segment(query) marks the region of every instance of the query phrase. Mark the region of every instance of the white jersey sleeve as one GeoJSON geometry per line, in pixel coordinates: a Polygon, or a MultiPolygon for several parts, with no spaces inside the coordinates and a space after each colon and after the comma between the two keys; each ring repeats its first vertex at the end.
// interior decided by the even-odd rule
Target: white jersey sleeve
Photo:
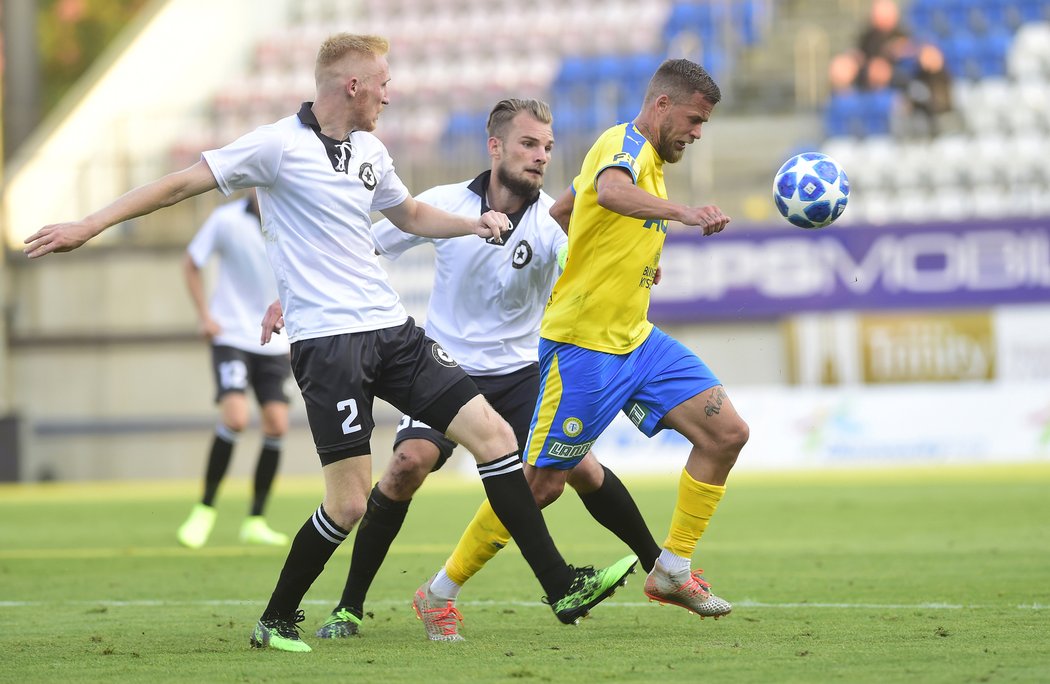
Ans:
{"type": "Polygon", "coordinates": [[[373,240],[377,253],[393,261],[410,249],[432,240],[431,239],[402,231],[387,218],[374,223],[372,229],[373,240]]]}
{"type": "Polygon", "coordinates": [[[228,196],[234,191],[254,187],[270,187],[276,181],[281,164],[284,151],[284,137],[272,124],[258,128],[242,136],[233,142],[219,149],[206,151],[201,154],[212,171],[221,192],[228,196]]]}

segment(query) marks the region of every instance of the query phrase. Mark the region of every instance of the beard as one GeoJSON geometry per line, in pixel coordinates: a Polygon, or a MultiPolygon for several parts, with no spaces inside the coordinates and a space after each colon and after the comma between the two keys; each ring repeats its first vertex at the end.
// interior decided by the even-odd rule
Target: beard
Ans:
{"type": "Polygon", "coordinates": [[[537,198],[542,187],[542,181],[535,181],[528,177],[524,176],[513,176],[505,168],[501,167],[497,169],[497,178],[500,184],[516,195],[527,200],[530,204],[537,198]]]}
{"type": "Polygon", "coordinates": [[[658,155],[667,163],[675,163],[681,160],[684,154],[684,150],[679,150],[671,139],[670,127],[662,124],[659,130],[660,136],[660,143],[656,148],[658,155]]]}

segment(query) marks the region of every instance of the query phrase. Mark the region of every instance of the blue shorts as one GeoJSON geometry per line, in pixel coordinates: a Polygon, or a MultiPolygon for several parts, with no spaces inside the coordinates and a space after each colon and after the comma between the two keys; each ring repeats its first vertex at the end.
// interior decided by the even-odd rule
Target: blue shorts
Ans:
{"type": "Polygon", "coordinates": [[[643,434],[650,437],[667,427],[660,422],[666,414],[681,403],[721,383],[704,363],[689,349],[656,327],[639,347],[627,354],[610,354],[541,338],[539,348],[541,388],[533,416],[524,459],[534,466],[568,470],[578,464],[621,409],[643,434]]]}

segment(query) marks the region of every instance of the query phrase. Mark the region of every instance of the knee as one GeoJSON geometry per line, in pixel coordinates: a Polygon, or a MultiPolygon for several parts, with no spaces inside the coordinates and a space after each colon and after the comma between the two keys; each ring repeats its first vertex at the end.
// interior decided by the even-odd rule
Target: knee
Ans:
{"type": "Polygon", "coordinates": [[[286,412],[274,411],[264,411],[262,418],[262,428],[265,435],[272,437],[282,437],[287,433],[289,425],[288,416],[286,412]]]}
{"type": "Polygon", "coordinates": [[[578,494],[583,495],[593,492],[601,488],[605,477],[604,468],[589,453],[582,462],[571,470],[568,476],[567,482],[578,494]]]}
{"type": "Polygon", "coordinates": [[[735,463],[739,454],[748,441],[750,432],[748,424],[740,418],[725,428],[718,436],[718,450],[730,464],[735,463]]]}
{"type": "Polygon", "coordinates": [[[225,427],[232,432],[238,435],[244,432],[248,425],[248,418],[245,416],[225,416],[222,422],[225,427]]]}
{"type": "Polygon", "coordinates": [[[538,508],[544,508],[558,499],[564,491],[565,480],[541,480],[533,482],[529,484],[538,508]]]}
{"type": "Polygon", "coordinates": [[[437,445],[425,440],[408,440],[397,445],[388,467],[380,481],[380,490],[392,500],[405,501],[411,498],[434,467],[440,455],[437,445]]]}
{"type": "Polygon", "coordinates": [[[364,514],[367,502],[363,499],[341,499],[333,500],[327,497],[324,503],[324,511],[334,523],[347,532],[351,531],[364,514]]]}

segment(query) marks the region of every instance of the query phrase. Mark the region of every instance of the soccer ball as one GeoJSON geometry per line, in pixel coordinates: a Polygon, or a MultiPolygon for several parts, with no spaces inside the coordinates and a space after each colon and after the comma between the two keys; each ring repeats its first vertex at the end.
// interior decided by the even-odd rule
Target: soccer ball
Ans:
{"type": "Polygon", "coordinates": [[[776,174],[773,185],[774,201],[781,215],[793,224],[806,229],[817,229],[829,225],[843,213],[848,201],[850,189],[848,178],[838,163],[827,155],[815,152],[807,152],[792,157],[784,163],[776,174]]]}

